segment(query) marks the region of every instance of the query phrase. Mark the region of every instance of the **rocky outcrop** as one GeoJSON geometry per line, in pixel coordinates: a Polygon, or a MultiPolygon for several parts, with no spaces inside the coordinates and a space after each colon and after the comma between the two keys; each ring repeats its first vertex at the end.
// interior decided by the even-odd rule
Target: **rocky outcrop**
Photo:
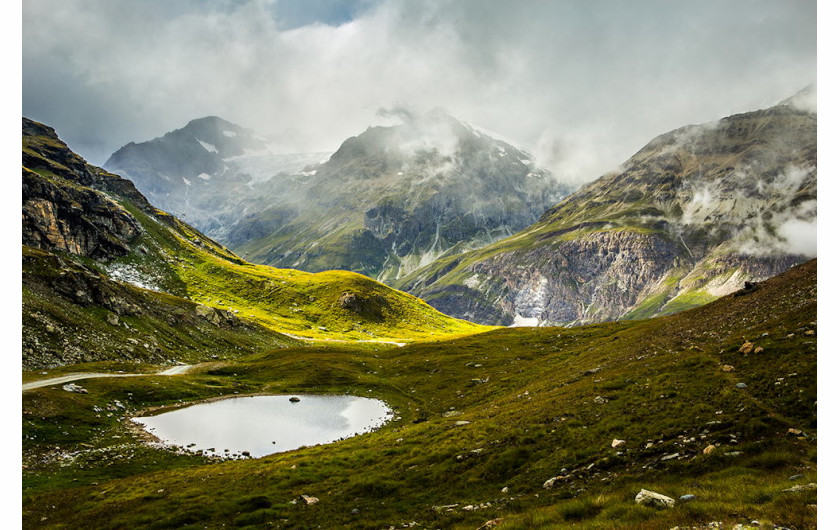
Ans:
{"type": "Polygon", "coordinates": [[[126,255],[129,251],[129,242],[140,234],[141,228],[133,217],[121,206],[105,194],[89,188],[61,185],[24,167],[22,173],[22,244],[45,250],[58,250],[96,259],[104,259],[126,255]]]}
{"type": "Polygon", "coordinates": [[[481,323],[511,325],[567,325],[627,318],[643,318],[693,307],[743,288],[745,283],[769,278],[816,254],[816,115],[785,103],[765,110],[733,116],[711,124],[685,127],[658,137],[627,161],[619,172],[606,175],[549,209],[536,224],[509,238],[476,251],[430,264],[399,281],[397,286],[424,299],[444,313],[481,323]]]}

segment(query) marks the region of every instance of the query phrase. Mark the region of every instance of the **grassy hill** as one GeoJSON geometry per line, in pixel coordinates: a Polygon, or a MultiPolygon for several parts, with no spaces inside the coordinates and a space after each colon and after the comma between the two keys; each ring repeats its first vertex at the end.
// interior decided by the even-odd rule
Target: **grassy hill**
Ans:
{"type": "Polygon", "coordinates": [[[403,341],[473,333],[490,329],[445,316],[418,299],[351,272],[335,271],[313,274],[250,264],[177,218],[152,207],[128,180],[86,163],[63,143],[50,127],[23,118],[23,365],[28,368],[105,360],[155,362],[189,361],[239,355],[299,343],[297,339],[403,341]]]}
{"type": "Polygon", "coordinates": [[[416,343],[400,348],[368,343],[340,343],[278,349],[207,365],[185,376],[86,380],[87,394],[66,393],[58,387],[44,387],[23,394],[23,525],[27,528],[201,528],[240,527],[263,528],[477,528],[495,519],[500,528],[667,528],[760,521],[763,527],[816,528],[816,488],[817,444],[816,261],[812,261],[702,307],[666,317],[577,327],[500,329],[446,341],[416,343]],[[396,419],[377,431],[329,445],[310,447],[257,459],[224,462],[146,446],[129,427],[128,418],[154,407],[184,404],[235,393],[348,393],[383,398],[396,412],[396,419]],[[635,504],[634,496],[643,488],[673,497],[696,495],[693,501],[678,500],[674,508],[659,510],[635,504]],[[296,501],[303,493],[321,499],[315,506],[296,501]]]}

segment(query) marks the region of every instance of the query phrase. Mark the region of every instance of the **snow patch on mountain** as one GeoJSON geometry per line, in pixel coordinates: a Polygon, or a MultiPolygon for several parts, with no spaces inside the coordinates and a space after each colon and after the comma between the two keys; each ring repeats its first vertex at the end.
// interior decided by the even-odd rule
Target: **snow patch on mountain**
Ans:
{"type": "Polygon", "coordinates": [[[203,148],[209,152],[214,153],[218,153],[218,150],[216,146],[212,144],[201,141],[196,138],[196,140],[203,148]]]}

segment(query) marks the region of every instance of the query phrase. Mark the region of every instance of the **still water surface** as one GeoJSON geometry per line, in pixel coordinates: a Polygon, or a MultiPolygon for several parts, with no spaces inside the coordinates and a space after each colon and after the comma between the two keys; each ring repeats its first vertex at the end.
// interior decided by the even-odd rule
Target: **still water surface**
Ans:
{"type": "Polygon", "coordinates": [[[392,418],[393,414],[384,402],[373,399],[346,395],[334,396],[299,395],[300,402],[290,402],[290,395],[239,397],[198,404],[153,416],[134,418],[136,422],[165,443],[196,451],[202,450],[219,455],[232,455],[247,452],[254,458],[311,445],[328,443],[351,436],[376,429],[392,418]]]}

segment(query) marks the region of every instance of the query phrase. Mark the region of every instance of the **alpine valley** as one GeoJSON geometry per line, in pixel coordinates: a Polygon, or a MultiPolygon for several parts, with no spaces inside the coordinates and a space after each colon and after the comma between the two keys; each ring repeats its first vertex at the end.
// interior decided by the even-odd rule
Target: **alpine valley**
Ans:
{"type": "Polygon", "coordinates": [[[805,91],[775,106],[673,131],[654,139],[619,168],[573,193],[515,145],[439,111],[407,117],[401,125],[370,128],[331,153],[286,154],[266,139],[218,118],[202,118],[151,142],[126,145],[98,169],[73,152],[47,124],[22,120],[22,475],[24,528],[639,528],[815,528],[817,523],[817,264],[814,245],[803,238],[816,224],[816,116],[813,93],[805,91]],[[168,444],[133,419],[235,397],[277,395],[300,411],[314,394],[371,397],[384,402],[392,414],[375,430],[257,458],[234,448],[168,444]]]}

